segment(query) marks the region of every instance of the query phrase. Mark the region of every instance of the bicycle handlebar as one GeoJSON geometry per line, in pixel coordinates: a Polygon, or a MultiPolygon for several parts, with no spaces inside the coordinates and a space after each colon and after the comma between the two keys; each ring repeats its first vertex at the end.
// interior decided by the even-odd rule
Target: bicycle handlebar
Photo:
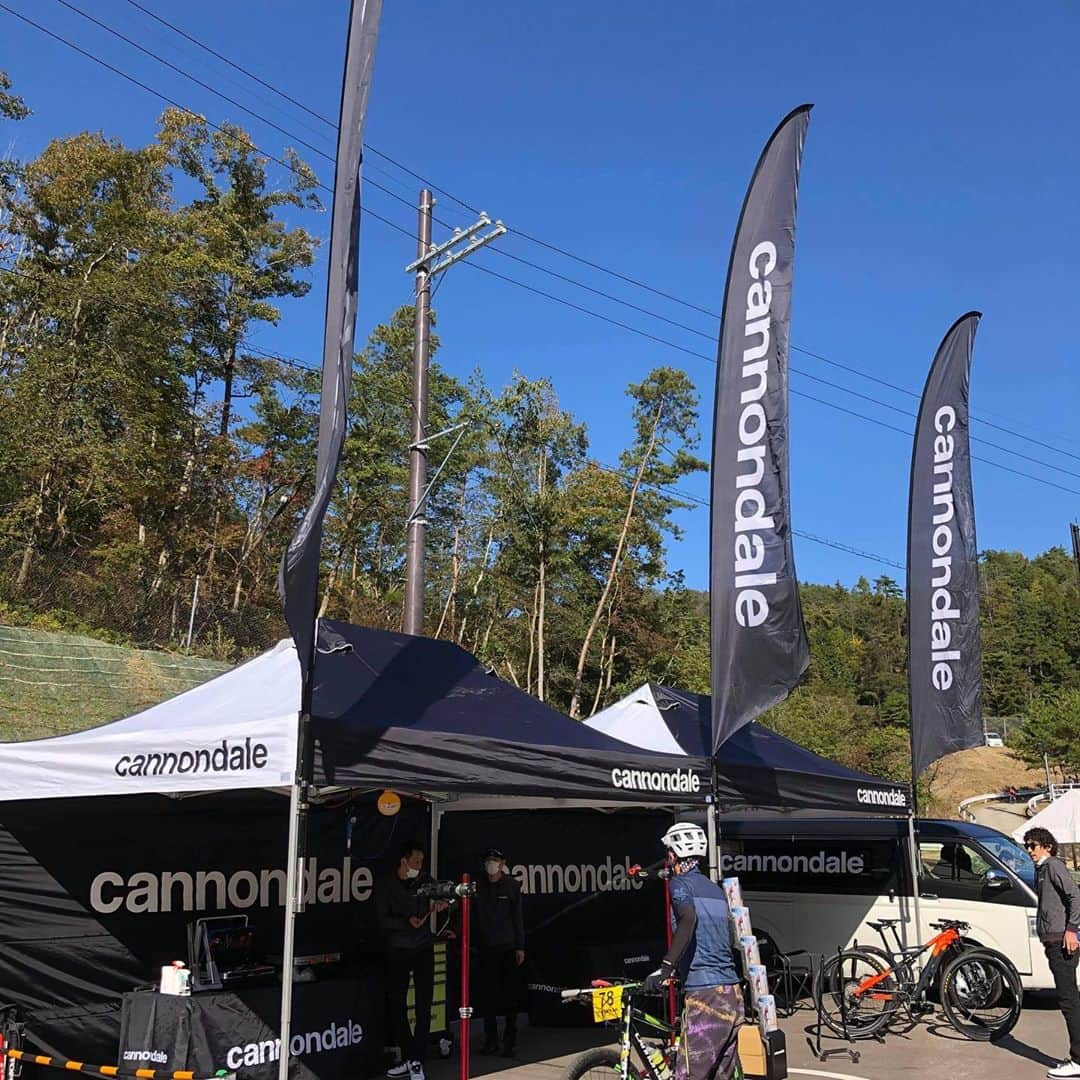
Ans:
{"type": "Polygon", "coordinates": [[[969,923],[959,920],[944,919],[928,924],[934,929],[944,930],[953,929],[960,931],[967,931],[970,927],[969,923]]]}
{"type": "Polygon", "coordinates": [[[593,980],[591,987],[585,988],[572,988],[562,990],[560,995],[563,1002],[570,1002],[591,996],[594,990],[617,987],[621,988],[625,992],[632,993],[640,989],[642,985],[640,982],[625,982],[602,980],[593,980]]]}

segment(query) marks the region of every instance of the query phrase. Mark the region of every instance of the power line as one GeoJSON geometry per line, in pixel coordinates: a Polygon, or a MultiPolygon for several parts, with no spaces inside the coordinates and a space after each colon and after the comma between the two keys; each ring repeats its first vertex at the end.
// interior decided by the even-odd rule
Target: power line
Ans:
{"type": "MultiPolygon", "coordinates": [[[[803,347],[791,345],[791,350],[805,355],[912,398],[919,401],[920,395],[916,392],[871,374],[853,366],[845,364],[803,347]]],[[[1037,439],[1032,436],[1015,431],[1009,428],[971,414],[971,421],[1000,431],[1060,454],[1080,460],[1080,455],[1037,439]]]]}
{"type": "MultiPolygon", "coordinates": [[[[126,0],[130,5],[184,39],[335,131],[336,123],[258,75],[152,11],[137,0],[126,0]]],[[[291,138],[295,139],[329,161],[334,160],[331,156],[172,63],[76,7],[67,0],[57,1],[152,58],[291,138]]],[[[720,313],[684,300],[635,278],[617,273],[602,265],[518,229],[511,232],[532,243],[714,319],[720,319],[720,313]]],[[[714,336],[501,249],[495,249],[498,255],[516,261],[571,285],[708,340],[714,340],[714,336]]],[[[917,399],[920,394],[803,347],[792,345],[793,350],[917,399]]],[[[481,212],[472,205],[391,156],[369,144],[365,144],[368,150],[475,214],[481,212]]],[[[1050,444],[997,423],[972,416],[973,421],[1079,461],[1080,455],[1050,444]]],[[[412,201],[369,179],[370,185],[412,208],[412,201]]],[[[1016,453],[1002,447],[995,447],[1007,453],[1016,453]]],[[[438,221],[450,229],[449,222],[438,221]]],[[[1041,464],[1037,459],[1025,458],[1041,464]]]]}
{"type": "MultiPolygon", "coordinates": [[[[55,0],[59,4],[164,66],[232,105],[281,134],[295,141],[331,164],[335,163],[335,157],[262,114],[223,92],[97,18],[82,10],[68,0],[55,0]]],[[[369,178],[367,184],[412,208],[412,200],[369,178]]],[[[295,168],[274,156],[272,159],[295,173],[295,168]]],[[[333,188],[319,184],[331,193],[333,188]]],[[[218,131],[223,129],[214,125],[218,131]]]]}
{"type": "MultiPolygon", "coordinates": [[[[600,320],[657,343],[714,364],[715,360],[707,355],[687,348],[620,321],[499,273],[477,262],[466,264],[472,268],[536,294],[596,319],[600,320]]],[[[827,406],[867,422],[903,434],[909,439],[914,436],[911,432],[791,387],[792,394],[827,406]]],[[[991,466],[1080,497],[1080,490],[1071,489],[1047,479],[1021,471],[991,460],[972,455],[972,459],[991,466]]],[[[1015,452],[990,444],[1009,453],[1015,452]]],[[[889,408],[895,408],[881,402],[875,402],[889,408]]]]}
{"type": "MultiPolygon", "coordinates": [[[[174,99],[30,18],[13,9],[5,3],[0,2],[0,9],[56,41],[191,117],[205,123],[214,130],[230,137],[235,137],[234,133],[228,131],[222,126],[181,104],[174,99]]],[[[237,139],[253,151],[262,155],[296,175],[295,167],[283,159],[259,147],[248,139],[243,140],[237,139]]],[[[411,232],[364,206],[361,212],[411,238],[411,232]]],[[[370,185],[385,192],[397,200],[408,204],[408,200],[368,179],[370,185]]],[[[333,188],[315,179],[315,186],[333,195],[333,188]]]]}
{"type": "MultiPolygon", "coordinates": [[[[835,540],[802,530],[792,529],[793,534],[824,546],[902,570],[906,570],[904,565],[889,558],[875,553],[865,551],[835,540]]],[[[642,480],[643,486],[702,507],[709,507],[709,500],[688,491],[642,480]]],[[[628,480],[633,479],[633,475],[621,469],[595,461],[591,463],[600,470],[628,480]]]]}
{"type": "MultiPolygon", "coordinates": [[[[477,263],[470,263],[474,268],[501,280],[518,286],[552,301],[635,334],[652,341],[688,355],[703,359],[711,363],[716,362],[712,357],[690,349],[633,326],[579,305],[560,297],[501,274],[477,263]]],[[[77,52],[81,55],[104,67],[128,81],[185,113],[202,120],[219,132],[226,133],[223,127],[199,115],[163,93],[157,90],[74,43],[14,10],[4,3],[0,2],[0,9],[12,15],[18,19],[77,52]]],[[[1075,495],[1080,495],[1080,492],[1076,491],[1040,477],[1034,476],[987,459],[975,458],[985,463],[1011,473],[1075,495]]],[[[883,423],[871,417],[845,409],[835,404],[812,396],[793,389],[792,393],[805,397],[872,423],[898,431],[902,430],[883,423]]],[[[606,270],[598,264],[592,263],[562,249],[519,232],[523,236],[552,250],[597,269],[606,270]]],[[[411,234],[408,230],[385,218],[369,210],[365,206],[364,211],[384,224],[411,238],[411,234]]],[[[295,171],[292,165],[260,148],[248,140],[247,145],[257,152],[276,162],[291,171],[295,171]]],[[[383,191],[400,202],[412,206],[405,198],[374,182],[369,180],[371,186],[383,191]]],[[[634,279],[623,278],[670,299],[676,298],[638,282],[634,279]]],[[[94,22],[99,22],[75,8],[65,0],[60,0],[61,3],[94,22]]],[[[715,317],[716,313],[689,304],[687,305],[705,314],[715,317]]],[[[131,41],[122,35],[103,24],[99,24],[112,33],[126,41],[131,41]]],[[[1025,456],[1006,448],[990,444],[1003,452],[1016,454],[1021,457],[1025,456]]],[[[214,93],[219,93],[212,88],[191,76],[187,76],[209,89],[214,93]]],[[[316,181],[317,186],[332,193],[332,189],[326,185],[316,181]]],[[[155,54],[151,53],[135,43],[131,42],[135,47],[157,58],[155,54]]],[[[1005,428],[1002,429],[1019,438],[1027,437],[1005,428]]],[[[889,405],[869,399],[888,408],[895,408],[889,405]]],[[[859,394],[842,387],[837,387],[849,393],[859,394]]],[[[176,68],[167,61],[161,60],[175,70],[180,70],[176,68]]],[[[233,101],[224,95],[218,94],[226,100],[233,101]]],[[[572,282],[572,279],[564,279],[580,286],[580,283],[572,282]]],[[[243,108],[247,111],[245,107],[238,104],[238,107],[243,108]]],[[[276,127],[271,121],[265,121],[276,127]]],[[[819,354],[809,353],[817,357],[819,354]]],[[[910,437],[910,433],[902,432],[907,435],[910,437]]],[[[637,308],[644,312],[646,309],[637,308]]],[[[1049,468],[1058,468],[1053,465],[1049,468]]],[[[1040,464],[1046,465],[1046,463],[1038,462],[1040,464]]],[[[1050,447],[1057,452],[1062,452],[1050,447]]],[[[808,352],[800,349],[799,351],[808,352]]]]}
{"type": "MultiPolygon", "coordinates": [[[[906,410],[805,371],[791,366],[793,372],[819,383],[913,419],[918,419],[916,414],[906,410]]],[[[1080,479],[1080,473],[1042,460],[990,441],[979,436],[971,435],[969,440],[1015,456],[1021,459],[1065,474],[1080,479]]]]}
{"type": "MultiPolygon", "coordinates": [[[[330,118],[308,106],[237,62],[214,49],[201,40],[160,16],[136,0],[126,0],[129,4],[183,38],[296,107],[336,132],[339,125],[330,118]]],[[[480,210],[437,185],[432,181],[369,143],[365,143],[365,149],[393,165],[430,188],[442,194],[474,215],[479,214],[480,210]]]]}
{"type": "Polygon", "coordinates": [[[213,49],[203,42],[135,0],[126,0],[130,5],[149,17],[244,75],[300,109],[315,119],[319,120],[336,131],[338,126],[330,119],[310,108],[302,102],[290,96],[274,85],[264,80],[255,73],[213,49]]]}

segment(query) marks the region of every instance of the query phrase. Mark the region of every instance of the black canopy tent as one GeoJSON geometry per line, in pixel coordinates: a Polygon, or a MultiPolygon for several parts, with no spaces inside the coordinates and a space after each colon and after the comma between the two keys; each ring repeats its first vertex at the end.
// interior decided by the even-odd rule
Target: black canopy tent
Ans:
{"type": "MultiPolygon", "coordinates": [[[[714,794],[719,805],[732,808],[743,806],[792,811],[865,812],[902,815],[910,811],[910,785],[874,777],[822,757],[756,722],[743,727],[721,745],[715,757],[714,794]]],[[[691,761],[707,756],[711,742],[711,702],[709,696],[648,683],[586,722],[590,727],[640,747],[685,753],[691,761]]]]}
{"type": "Polygon", "coordinates": [[[578,723],[490,673],[468,652],[451,642],[369,629],[323,619],[319,625],[311,714],[317,744],[315,785],[366,789],[384,785],[413,793],[588,800],[606,803],[705,804],[710,796],[710,765],[706,757],[659,753],[635,747],[578,723]]]}

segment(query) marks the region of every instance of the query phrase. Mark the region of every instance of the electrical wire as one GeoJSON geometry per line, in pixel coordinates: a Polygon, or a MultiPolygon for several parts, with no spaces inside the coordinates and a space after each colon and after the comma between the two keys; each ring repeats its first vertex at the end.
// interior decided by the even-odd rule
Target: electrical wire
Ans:
{"type": "MultiPolygon", "coordinates": [[[[906,569],[904,565],[883,555],[866,551],[804,530],[792,529],[793,534],[824,546],[902,570],[906,569]]],[[[690,503],[707,508],[710,504],[708,499],[682,489],[643,481],[642,486],[690,503]]],[[[634,474],[593,460],[593,465],[602,471],[616,475],[627,480],[633,480],[634,474]]]]}
{"type": "MultiPolygon", "coordinates": [[[[152,11],[137,0],[126,0],[130,5],[184,39],[322,123],[336,133],[338,125],[330,118],[314,110],[268,81],[152,11]]],[[[331,156],[225,94],[75,6],[68,0],[56,1],[186,78],[305,146],[332,162],[331,156]]],[[[573,286],[711,341],[713,335],[621,298],[495,246],[491,250],[494,255],[515,261],[573,286]]],[[[632,277],[615,273],[609,268],[518,229],[510,228],[510,233],[560,255],[717,320],[721,317],[720,313],[687,301],[632,277]]],[[[365,148],[472,213],[481,213],[476,207],[408,167],[395,158],[366,143],[365,148]]],[[[920,394],[800,346],[792,345],[793,350],[917,399],[920,394]]],[[[1079,461],[1080,454],[1069,451],[992,421],[973,415],[970,420],[1079,461]]],[[[369,179],[370,185],[411,208],[412,201],[369,179]]],[[[998,446],[1003,452],[1026,456],[998,446]]],[[[433,217],[440,224],[450,227],[449,223],[433,217]]],[[[1025,458],[1040,464],[1037,459],[1025,458]]]]}
{"type": "MultiPolygon", "coordinates": [[[[555,295],[499,273],[478,263],[465,263],[473,268],[591,317],[596,318],[664,346],[715,364],[715,359],[555,295]]],[[[203,118],[173,99],[0,2],[0,8],[34,28],[187,114],[204,120],[213,129],[224,132],[223,127],[203,118]]],[[[63,6],[87,19],[128,44],[291,138],[297,137],[264,116],[250,109],[155,53],[79,9],[66,0],[58,0],[63,6]]],[[[569,284],[686,331],[711,340],[711,335],[598,289],[526,259],[498,249],[492,249],[498,254],[569,284]]],[[[718,313],[688,302],[633,278],[612,272],[608,268],[519,230],[511,230],[517,235],[533,243],[592,268],[603,272],[710,317],[717,318],[718,313]]],[[[126,1],[182,36],[335,129],[336,125],[262,79],[226,58],[133,0],[126,1]]],[[[914,396],[913,392],[798,346],[792,346],[793,350],[881,384],[895,391],[914,396]]],[[[866,415],[792,388],[792,393],[890,430],[896,431],[910,438],[911,433],[866,415]]],[[[383,152],[369,146],[369,150],[448,197],[471,212],[479,212],[472,205],[458,198],[383,152]]],[[[894,406],[794,367],[793,372],[877,405],[909,416],[913,415],[894,406]]],[[[1064,486],[988,459],[974,458],[984,463],[1021,477],[1076,495],[1080,493],[1064,486]]],[[[840,542],[801,533],[810,540],[893,566],[900,566],[896,561],[850,548],[840,542]]],[[[314,373],[319,370],[296,360],[271,354],[245,341],[245,347],[267,359],[314,373]]],[[[1027,439],[1052,451],[1080,459],[1080,456],[1031,438],[1006,427],[972,417],[973,422],[983,423],[1018,438],[1027,439]]],[[[988,443],[991,447],[1047,468],[1080,477],[1077,473],[993,443],[988,443]]],[[[363,212],[383,224],[412,239],[411,231],[364,207],[363,212]]],[[[410,200],[367,178],[367,184],[412,208],[410,200]]],[[[292,171],[296,171],[289,163],[259,148],[249,141],[250,148],[292,171]]],[[[298,139],[300,143],[332,162],[332,157],[306,141],[298,139]]],[[[320,188],[332,193],[332,188],[317,182],[320,188]]],[[[10,273],[18,273],[7,268],[0,268],[10,273]]],[[[985,441],[972,436],[973,441],[985,441]]]]}

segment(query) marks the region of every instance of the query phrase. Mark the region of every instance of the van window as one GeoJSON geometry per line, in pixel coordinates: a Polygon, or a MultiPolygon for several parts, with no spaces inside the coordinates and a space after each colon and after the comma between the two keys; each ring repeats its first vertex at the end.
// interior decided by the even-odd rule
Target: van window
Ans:
{"type": "Polygon", "coordinates": [[[1003,835],[983,835],[978,838],[980,845],[998,858],[1015,873],[1034,891],[1036,887],[1034,862],[1026,850],[1010,838],[1003,835]]]}
{"type": "Polygon", "coordinates": [[[794,893],[847,894],[878,896],[900,891],[904,862],[898,837],[865,838],[768,836],[764,837],[745,836],[738,839],[721,841],[721,871],[724,876],[738,876],[744,889],[752,891],[794,893]]]}
{"type": "Polygon", "coordinates": [[[959,886],[972,885],[977,892],[981,892],[983,875],[990,865],[976,850],[960,842],[948,841],[940,842],[920,843],[920,858],[924,876],[938,882],[944,882],[959,886]]]}

